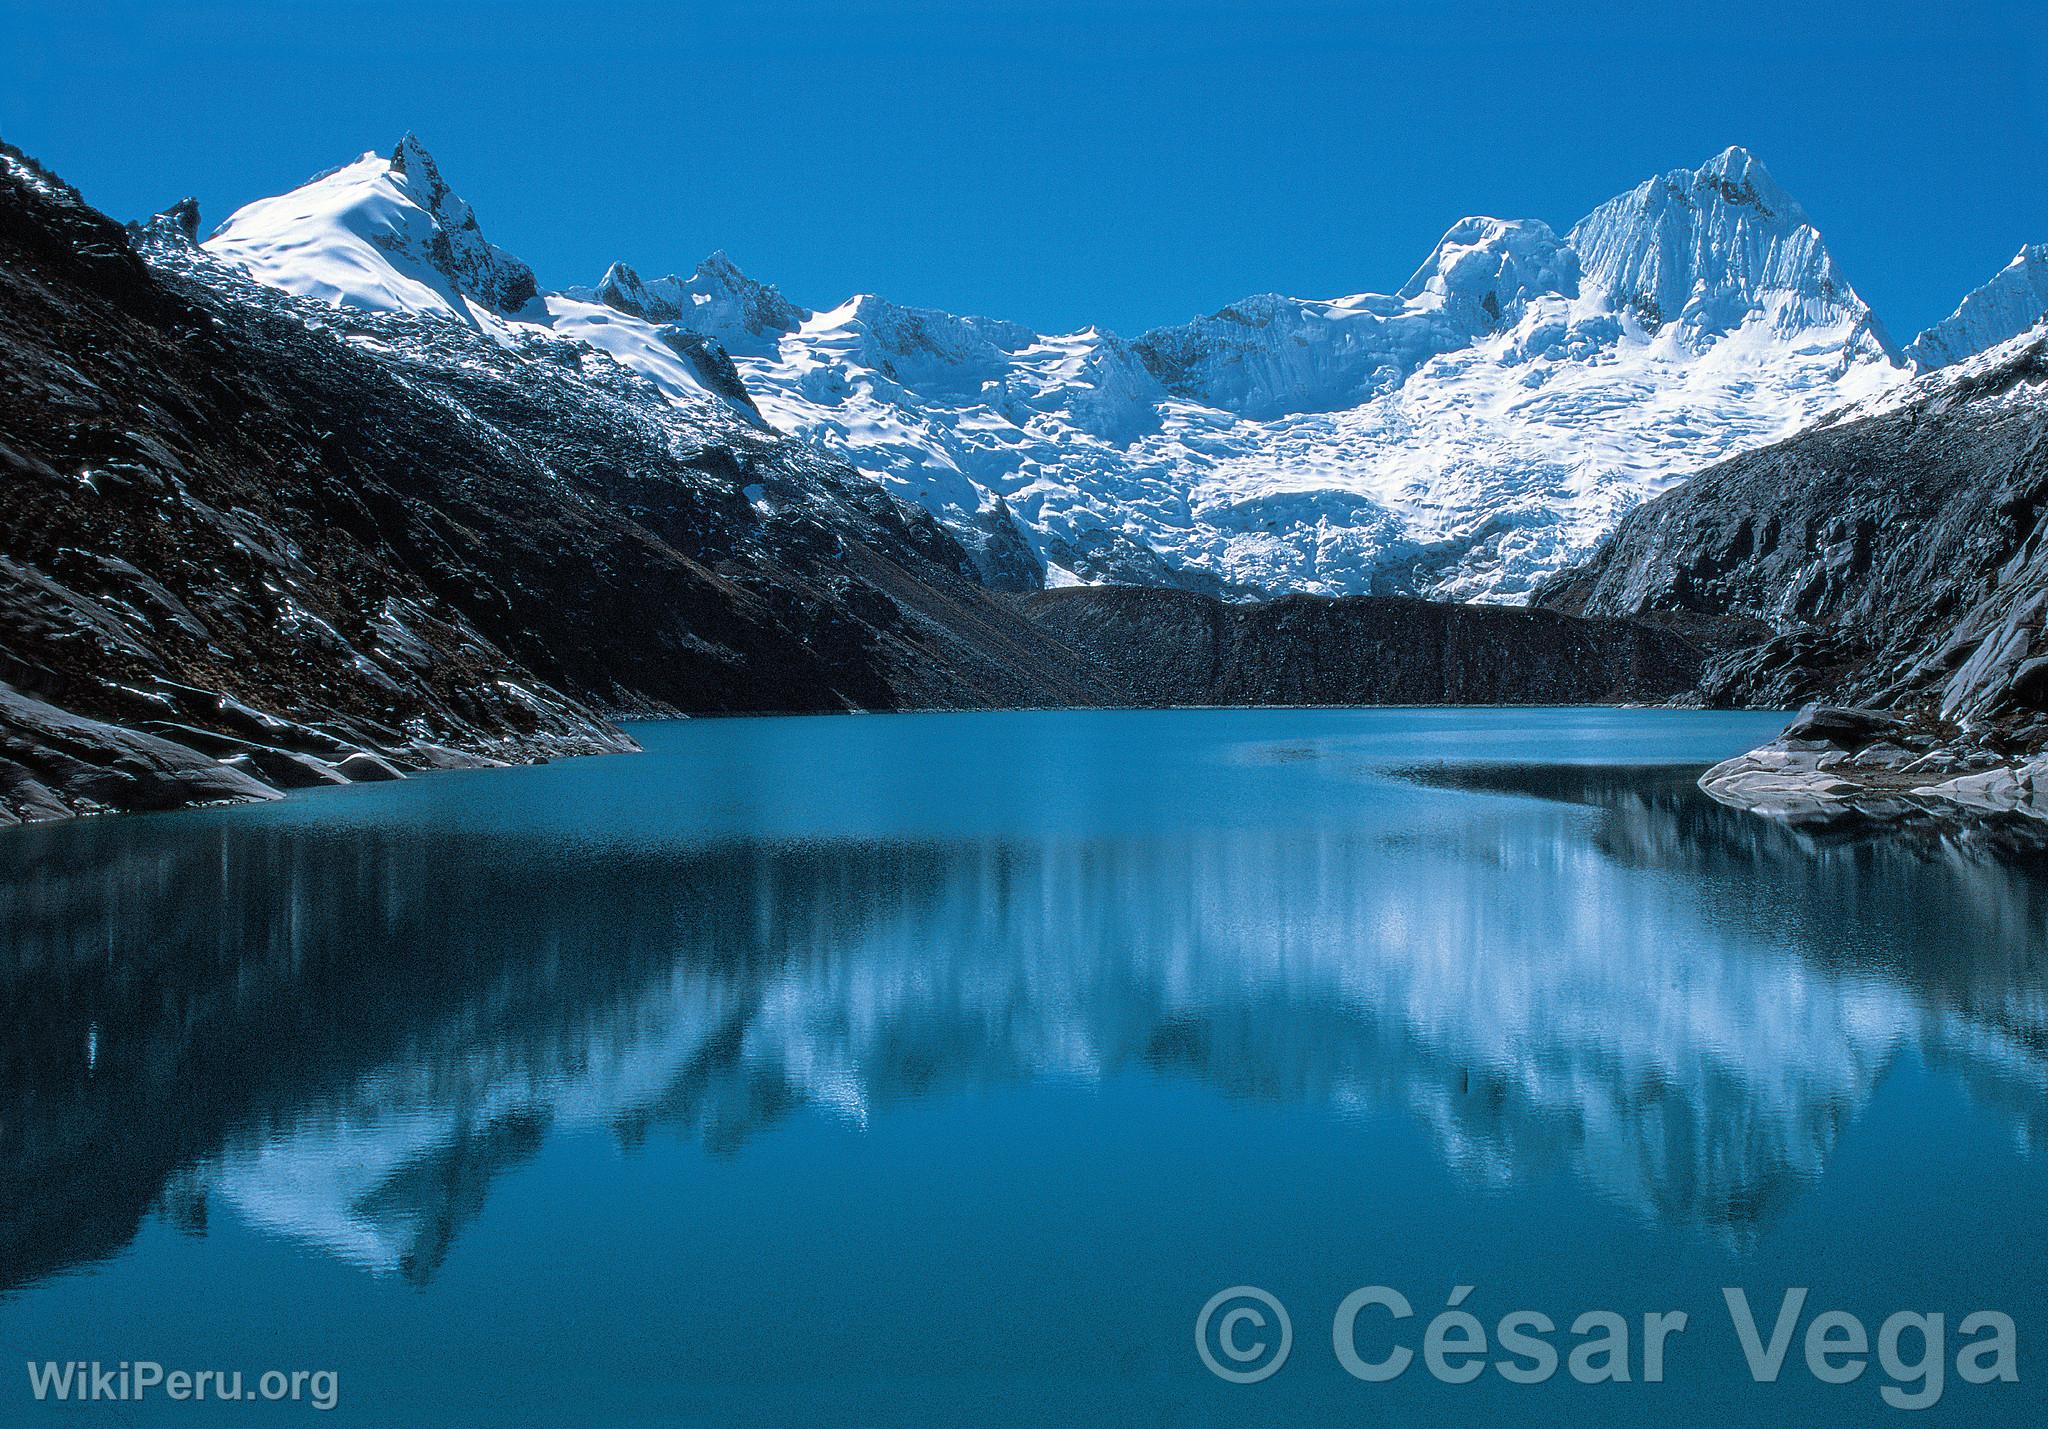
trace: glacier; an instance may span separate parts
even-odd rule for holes
[[[1319,299],[1257,294],[1189,322],[1127,338],[1097,327],[1049,335],[1006,320],[904,306],[870,293],[811,310],[716,252],[687,273],[650,277],[617,262],[593,285],[542,292],[526,266],[493,246],[410,134],[386,157],[372,152],[285,195],[241,208],[205,241],[206,250],[261,282],[327,303],[465,322],[515,346],[533,332],[598,348],[679,404],[719,403],[843,458],[898,496],[932,511],[962,542],[983,580],[1001,590],[1100,582],[1172,585],[1244,598],[1287,593],[1408,595],[1519,603],[1547,576],[1582,559],[1632,506],[1716,460],[1787,437],[1842,406],[1880,398],[1915,368],[1842,274],[1806,213],[1749,151],[1733,146],[1694,169],[1675,168],[1601,204],[1562,235],[1538,219],[1461,218],[1398,290]],[[2010,321],[1986,300],[1966,305],[1968,337]]]
[[[1562,237],[1540,220],[1461,219],[1399,290],[1318,300],[1259,294],[1189,323],[1125,339],[1099,329],[1044,336],[1013,323],[901,307],[869,294],[811,313],[746,278],[721,254],[688,276],[643,281],[618,265],[582,297],[612,302],[636,286],[725,344],[767,419],[833,450],[939,516],[981,553],[985,577],[1022,586],[1082,581],[1180,584],[1234,595],[1392,593],[1517,602],[1546,575],[1583,557],[1634,503],[1716,459],[1790,435],[1836,405],[1870,396],[1903,378],[1902,357],[1837,267],[1805,213],[1748,152],[1733,147],[1696,170],[1673,170],[1601,205]],[[1017,525],[1033,562],[1000,544],[1004,520]]]

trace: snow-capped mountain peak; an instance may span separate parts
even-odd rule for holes
[[[537,296],[538,285],[531,267],[484,240],[473,209],[449,188],[432,156],[409,130],[390,156],[391,180],[435,219],[435,232],[429,240],[428,256],[464,292],[502,313],[517,313]]]
[[[1923,370],[1947,366],[1986,351],[2024,333],[2048,316],[2048,243],[2023,246],[2012,260],[1987,282],[1967,295],[1951,315],[1922,332],[1907,349],[1907,355]]]
[[[635,270],[623,262],[614,262],[587,295],[620,311],[655,322],[674,321],[681,315],[679,306],[671,297],[655,293]],[[572,295],[583,296],[579,289],[571,289]]]
[[[1127,342],[1093,327],[1061,336],[859,296],[767,335],[715,328],[769,419],[834,450],[947,521],[976,552],[1002,549],[1005,580],[1025,566],[990,523],[1010,519],[1046,578],[1180,583],[1241,592],[1386,590],[1517,600],[1545,573],[1583,555],[1633,502],[1715,459],[1789,434],[1830,408],[1882,389],[1900,377],[1894,352],[1800,207],[1748,151],[1732,147],[1699,166],[1659,175],[1602,205],[1564,237],[1542,220],[1472,217],[1455,223],[1401,288],[1319,300],[1261,293]]]
[[[209,252],[246,270],[259,281],[334,305],[375,311],[434,313],[474,321],[473,304],[498,315],[519,313],[538,297],[538,285],[531,268],[484,238],[473,211],[446,183],[437,164],[415,135],[408,132],[387,156],[372,151],[281,196],[256,201],[234,212],[204,243]]]
[[[1350,409],[1395,389],[1427,361],[1515,325],[1534,301],[1578,295],[1579,258],[1542,221],[1467,217],[1451,227],[1396,294],[1364,292],[1327,300],[1308,300],[1267,293],[1246,298],[1185,324],[1154,329],[1137,340],[1137,349],[1158,379],[1175,395],[1255,419]]]
[[[1732,206],[1753,208],[1764,218],[1777,218],[1788,224],[1811,227],[1804,209],[1770,174],[1760,159],[1742,145],[1730,145],[1694,171],[1695,182],[1704,181],[1717,189],[1721,199]]]
[[[280,196],[255,201],[234,212],[202,245],[207,253],[264,284],[336,308],[454,322],[479,330],[508,348],[556,338],[599,351],[648,381],[668,400],[693,407],[712,401],[755,423],[760,415],[739,385],[727,354],[693,321],[680,327],[666,316],[660,296],[620,264],[607,274],[613,297],[541,292],[530,266],[486,240],[474,210],[451,186],[439,165],[415,134],[408,132],[387,155],[371,151]]]
[[[722,249],[702,260],[688,277],[672,275],[646,280],[625,263],[614,263],[597,285],[564,290],[570,296],[605,304],[653,322],[678,323],[733,350],[761,352],[804,323],[813,314],[784,297],[773,285],[761,284],[748,277]]]
[[[1613,307],[1627,310],[1652,333],[1670,324],[1688,342],[1710,341],[1760,317],[1781,334],[1840,327],[1855,353],[1896,361],[1897,353],[1866,304],[1851,288],[1804,211],[1748,150],[1731,146],[1695,170],[1674,169],[1598,206],[1572,229],[1568,241],[1582,260],[1585,282],[1602,290]]]
[[[157,212],[144,222],[130,225],[131,231],[178,246],[192,246],[197,244],[200,225],[200,212],[197,198],[187,196]]]
[[[388,157],[388,166],[394,182],[439,219],[453,226],[474,229],[476,225],[473,212],[446,184],[434,159],[414,132],[408,129]]]

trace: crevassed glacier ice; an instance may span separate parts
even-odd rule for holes
[[[899,307],[872,296],[793,316],[720,255],[690,278],[657,280],[652,291],[694,295],[693,318],[728,346],[768,419],[831,448],[959,529],[984,532],[997,505],[1017,522],[1050,580],[1173,582],[1233,592],[1401,592],[1510,602],[1583,554],[1637,501],[1717,458],[1788,435],[1836,405],[1876,393],[1902,377],[1898,351],[1840,272],[1805,214],[1746,150],[1730,149],[1696,170],[1673,170],[1601,205],[1562,238],[1540,220],[1461,219],[1398,291],[1311,301],[1268,293],[1129,341],[1098,329],[1048,337],[1002,322]],[[772,331],[726,318],[766,308],[781,314]]]

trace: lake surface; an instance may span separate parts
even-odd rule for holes
[[[2038,1223],[2048,1188],[2048,881],[2006,835],[1804,834],[1716,806],[1691,787],[1699,767],[1768,738],[1778,717],[1645,711],[1326,711],[1062,713],[697,721],[636,726],[645,754],[323,791],[272,804],[11,832],[0,850],[0,1423],[923,1425],[2040,1422],[2047,1407],[2048,1264]],[[1623,1384],[1440,1382],[1423,1368],[1423,1330],[1460,1285],[1489,1335],[1506,1312],[1688,1312],[1660,1382]],[[339,1405],[37,1404],[27,1360],[154,1361],[168,1370],[334,1370]],[[1805,1321],[1838,1307],[1877,1330],[1894,1310],[1944,1314],[1946,1390],[1930,1412],[1887,1409],[1881,1365],[1839,1386],[1807,1373]],[[1263,1383],[1225,1383],[1197,1355],[1196,1316],[1219,1290],[1259,1286],[1290,1313],[1291,1356]],[[1787,1286],[1812,1290],[1778,1383],[1752,1382],[1720,1287],[1743,1286],[1767,1336]],[[1415,1347],[1406,1375],[1368,1384],[1339,1366],[1331,1323],[1349,1291],[1398,1288],[1415,1317],[1367,1311],[1353,1327],[1361,1359]],[[2014,1318],[2020,1383],[1963,1383],[1957,1326],[1984,1308]],[[1221,1363],[1266,1335],[1239,1319]]]

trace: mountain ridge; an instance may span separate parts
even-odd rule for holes
[[[1838,401],[1864,396],[1896,374],[1897,351],[1793,204],[1748,152],[1730,148],[1697,171],[1673,170],[1598,208],[1563,238],[1541,220],[1462,218],[1396,292],[1308,300],[1267,293],[1128,339],[1095,328],[1061,336],[925,310],[924,327],[958,336],[952,383],[935,383],[848,333],[862,300],[814,313],[764,350],[752,335],[710,328],[738,354],[739,368],[770,420],[828,446],[957,527],[973,522],[999,494],[1022,524],[1047,580],[1181,585],[1236,595],[1373,592],[1516,601],[1544,573],[1580,557],[1628,506],[1692,466],[1795,430]],[[1647,260],[1620,262],[1612,214],[1676,186],[1678,175],[1739,216],[1718,228],[1652,233]],[[1578,454],[1568,440],[1652,390],[1670,390],[1673,412],[1639,419],[1610,450]],[[1736,252],[1737,274],[1689,304],[1668,293],[1719,240]],[[1596,248],[1596,274],[1657,280],[1622,302],[1587,294],[1573,238]],[[1780,350],[1735,319],[1754,310],[1770,334],[1828,329],[1833,358]],[[1591,369],[1620,352],[1645,369],[1607,384]],[[1759,416],[1754,389],[1773,391],[1773,365],[1798,369]],[[995,327],[1012,334],[994,356],[964,339]],[[1804,281],[1792,299],[1762,303],[1758,293]],[[1505,435],[1522,446],[1505,465],[1493,457]],[[1725,372],[1702,359],[1726,341]],[[1701,433],[1690,412],[1714,414]]]
[[[869,292],[813,309],[748,276],[721,250],[681,275],[614,263],[597,283],[539,295],[515,313],[472,301],[508,322],[582,338],[653,378],[674,401],[708,393],[833,454],[939,518],[967,548],[984,583],[1015,592],[1078,583],[1163,585],[1243,598],[1288,594],[1395,594],[1519,604],[1543,578],[1576,563],[1636,504],[1711,462],[1785,437],[1843,405],[1872,399],[1908,376],[1907,359],[1844,275],[1802,207],[1748,150],[1730,146],[1695,169],[1669,169],[1598,205],[1562,235],[1541,220],[1465,217],[1396,291],[1306,300],[1268,292],[1129,338],[1096,327],[1048,335],[1007,320],[905,306]],[[350,221],[309,199],[293,259],[261,201],[231,216],[206,243],[216,254],[300,295],[347,304],[349,275],[322,271],[320,225]],[[462,234],[476,222],[410,134],[392,154],[426,170]],[[364,302],[375,307],[393,284],[370,283]],[[331,177],[293,191],[316,197]]]
[[[2048,243],[2024,245],[2004,268],[1964,297],[1950,315],[1922,332],[1906,351],[1923,371],[1959,363],[2019,336],[2048,318]]]

